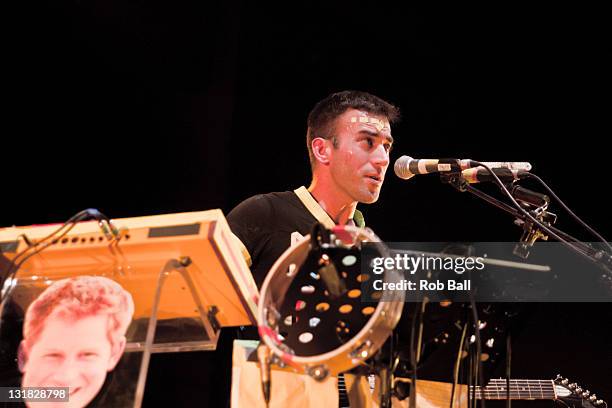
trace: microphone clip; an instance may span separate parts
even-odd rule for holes
[[[450,185],[460,192],[466,192],[468,188],[469,184],[462,175],[460,171],[456,172],[440,173],[440,181],[445,184],[449,184]]]
[[[557,218],[556,214],[546,211],[550,202],[550,198],[546,195],[524,188],[514,183],[510,183],[505,186],[518,203],[536,219],[547,226],[551,226],[556,222]],[[517,217],[514,221],[515,225],[523,228],[523,233],[519,241],[515,246],[513,253],[523,259],[527,259],[534,244],[537,240],[547,241],[549,236],[530,220]]]
[[[515,218],[514,224],[523,228],[523,233],[519,241],[515,246],[513,252],[516,255],[524,259],[528,258],[531,249],[534,243],[538,240],[547,241],[549,236],[543,232],[543,231],[530,220],[526,220],[519,218]],[[545,211],[548,204],[547,202],[546,205],[530,211],[532,216],[545,225],[550,226],[556,222],[557,218],[556,214]]]

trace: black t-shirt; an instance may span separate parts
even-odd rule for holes
[[[227,220],[232,231],[239,239],[245,247],[251,262],[251,271],[258,288],[261,288],[267,274],[274,263],[296,239],[310,234],[315,224],[319,222],[329,229],[333,228],[335,223],[323,209],[305,187],[301,187],[293,191],[279,192],[258,195],[248,198],[232,210],[227,216]],[[351,223],[360,227],[365,227],[363,215],[356,209]],[[256,334],[246,331],[241,335],[246,338],[257,338]],[[340,398],[341,402],[349,403],[343,390]]]
[[[251,258],[251,268],[256,284],[260,289],[268,272],[274,263],[292,243],[297,238],[309,234],[316,223],[320,222],[328,228],[332,228],[335,224],[332,220],[319,205],[304,186],[294,191],[278,192],[258,195],[248,198],[237,206],[228,214],[227,219],[231,229],[244,245]],[[363,220],[362,214],[355,210],[354,219],[357,225],[362,226]]]

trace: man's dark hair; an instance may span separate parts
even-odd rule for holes
[[[311,146],[312,140],[318,137],[326,139],[331,139],[334,147],[337,147],[337,140],[335,132],[335,120],[346,111],[349,109],[355,109],[364,111],[379,116],[385,117],[391,125],[399,119],[399,109],[393,105],[374,95],[360,91],[347,90],[335,93],[328,96],[316,104],[309,114],[307,120],[307,145],[311,167],[314,168],[315,161]]]

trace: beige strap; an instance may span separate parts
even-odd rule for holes
[[[332,229],[336,224],[319,204],[312,196],[308,190],[303,186],[302,186],[294,191],[300,200],[317,220],[327,228]]]

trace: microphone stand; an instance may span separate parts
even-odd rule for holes
[[[444,183],[449,184],[460,192],[468,192],[496,207],[513,215],[524,227],[527,233],[523,238],[530,238],[530,246],[539,238],[547,239],[548,235],[543,232],[552,232],[553,237],[563,244],[569,249],[587,259],[604,270],[605,274],[600,277],[608,284],[608,289],[612,289],[612,255],[603,250],[599,250],[586,243],[582,242],[568,234],[553,227],[547,222],[548,225],[544,225],[540,219],[535,227],[533,221],[520,211],[481,191],[473,187],[462,177],[460,172],[441,173],[440,179]],[[543,218],[544,214],[549,214],[553,216],[553,223],[556,216],[543,210],[538,215],[536,210],[536,218]]]
[[[489,195],[470,185],[462,176],[460,172],[441,173],[440,179],[444,183],[449,184],[461,192],[468,192],[488,203],[514,216],[516,224],[523,227],[524,231],[519,248],[515,248],[515,254],[526,258],[530,254],[528,249],[538,239],[548,240],[548,234],[554,237],[572,251],[587,259],[602,269],[606,272],[600,276],[607,285],[607,289],[612,291],[612,255],[605,251],[599,250],[552,226],[556,219],[556,215],[545,211],[548,205],[548,197],[519,187],[511,190],[510,196],[519,199],[514,195],[515,191],[539,198],[545,198],[539,207],[531,201],[526,207],[533,219],[529,218],[526,214],[511,206]],[[511,354],[511,337],[509,332],[506,339],[506,408],[511,408],[510,390]],[[536,206],[536,209],[529,211],[530,206]]]

